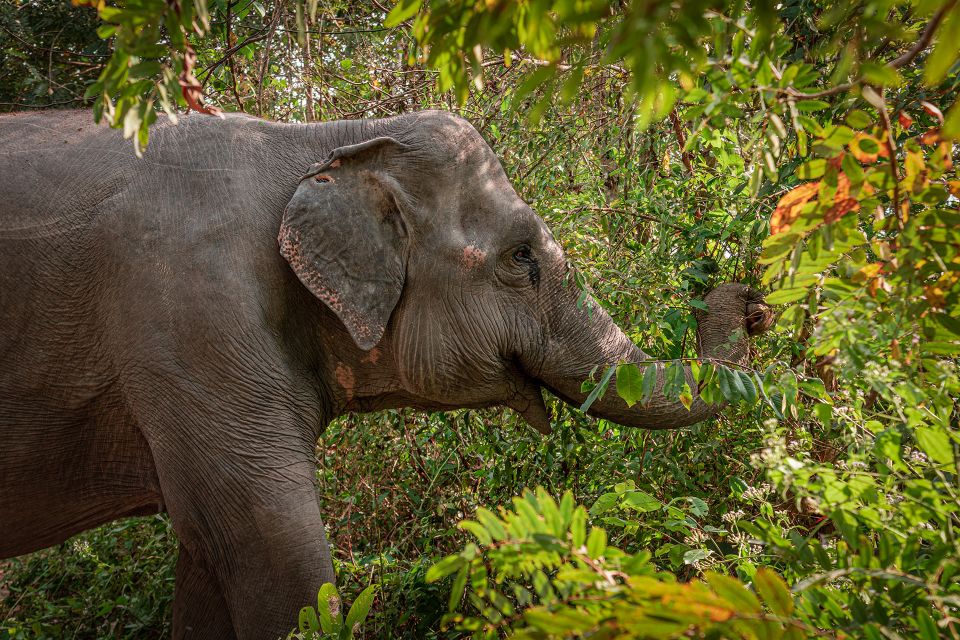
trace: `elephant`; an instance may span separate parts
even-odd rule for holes
[[[91,123],[83,110],[0,115],[0,546],[0,559],[30,553],[117,518],[167,512],[179,541],[173,604],[175,638],[276,638],[294,626],[298,609],[314,600],[319,586],[335,579],[315,485],[315,444],[325,425],[339,415],[404,407],[430,411],[507,406],[541,432],[551,430],[544,389],[575,406],[585,400],[581,385],[595,367],[647,359],[591,296],[584,303],[562,248],[542,220],[515,192],[494,152],[468,121],[445,111],[422,111],[381,119],[281,124],[237,113],[220,118],[193,115],[153,125],[149,150],[138,160],[118,131]],[[771,312],[758,292],[742,284],[724,284],[709,292],[699,319],[698,351],[702,356],[746,363],[750,337],[769,327]],[[689,409],[661,392],[662,378],[650,402],[629,406],[614,392],[595,400],[588,413],[623,425],[655,429],[680,427],[704,420],[720,410],[696,397]]]

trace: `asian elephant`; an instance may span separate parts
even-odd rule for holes
[[[573,404],[582,403],[581,383],[597,365],[646,359],[593,300],[579,306],[563,251],[543,222],[516,194],[491,148],[468,122],[449,113],[429,111],[376,120],[286,125],[236,114],[221,119],[195,115],[153,127],[146,157],[138,160],[117,131],[91,124],[89,112],[58,111],[0,116],[0,559],[44,548],[111,519],[168,511],[180,542],[174,601],[174,635],[178,638],[275,638],[293,628],[298,608],[313,601],[321,583],[335,580],[315,489],[314,443],[326,423],[342,414],[408,406],[428,410],[506,405],[542,431],[550,431],[542,388]],[[700,354],[743,363],[748,356],[748,336],[768,327],[771,313],[755,290],[732,283],[711,291],[698,325]],[[612,391],[593,404],[589,413],[626,425],[657,429],[679,427],[705,419],[717,410],[696,398],[690,410],[658,392],[648,404],[629,407]]]

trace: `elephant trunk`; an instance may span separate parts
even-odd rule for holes
[[[581,405],[587,395],[581,391],[581,384],[595,368],[602,373],[606,366],[622,363],[639,363],[652,359],[634,345],[595,302],[589,300],[579,309],[575,304],[559,317],[553,329],[539,376],[541,382],[568,403]],[[744,285],[729,284],[718,287],[705,297],[708,311],[698,313],[698,353],[701,358],[715,358],[739,364],[747,364],[749,350],[748,336],[762,332],[772,323],[772,315],[759,294]],[[608,390],[589,407],[588,414],[624,425],[653,429],[679,428],[707,419],[719,411],[722,405],[707,405],[698,395],[696,382],[689,366],[684,366],[685,375],[693,396],[689,410],[676,399],[668,398],[663,392],[665,379],[663,366],[658,372],[657,383],[649,400],[629,407],[616,391],[616,379],[612,377]]]

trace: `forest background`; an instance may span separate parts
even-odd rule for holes
[[[781,312],[775,330],[756,341],[753,369],[741,371],[700,363],[697,377],[708,395],[730,402],[719,418],[678,431],[627,430],[554,402],[555,433],[543,438],[506,409],[435,414],[401,411],[346,417],[331,425],[317,445],[318,481],[344,601],[359,603],[345,626],[329,615],[331,591],[301,613],[301,632],[328,637],[667,637],[835,637],[960,639],[958,356],[960,352],[960,186],[955,174],[960,16],[956,0],[756,1],[596,2],[585,0],[343,2],[338,0],[74,0],[4,0],[0,8],[0,111],[82,107],[131,138],[130,154],[149,154],[149,126],[160,113],[223,109],[289,122],[381,117],[424,108],[451,109],[470,120],[496,151],[518,192],[544,217],[599,300],[644,350],[668,363],[694,356],[695,310],[710,287],[733,280],[761,287]],[[167,638],[177,543],[163,516],[113,523],[38,554],[0,563],[0,638]],[[585,386],[644,402],[646,370],[624,367],[613,390],[603,369]]]

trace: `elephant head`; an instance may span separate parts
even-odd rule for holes
[[[368,123],[360,140],[336,147],[326,159],[310,168],[286,209],[279,236],[281,252],[301,282],[336,314],[360,351],[388,350],[399,389],[383,389],[400,404],[439,409],[506,405],[520,412],[535,428],[548,433],[550,421],[540,389],[547,388],[563,400],[578,405],[584,400],[580,385],[596,366],[648,360],[593,299],[581,300],[562,249],[544,223],[514,191],[494,153],[468,122],[444,112],[428,112]],[[699,317],[698,340],[701,356],[741,362],[748,357],[747,337],[768,327],[772,317],[759,294],[742,285],[723,285],[706,296],[708,310]],[[704,419],[717,410],[696,399],[689,410],[658,391],[648,403],[630,408],[613,392],[594,403],[589,413],[626,425],[653,428],[678,427]]]

